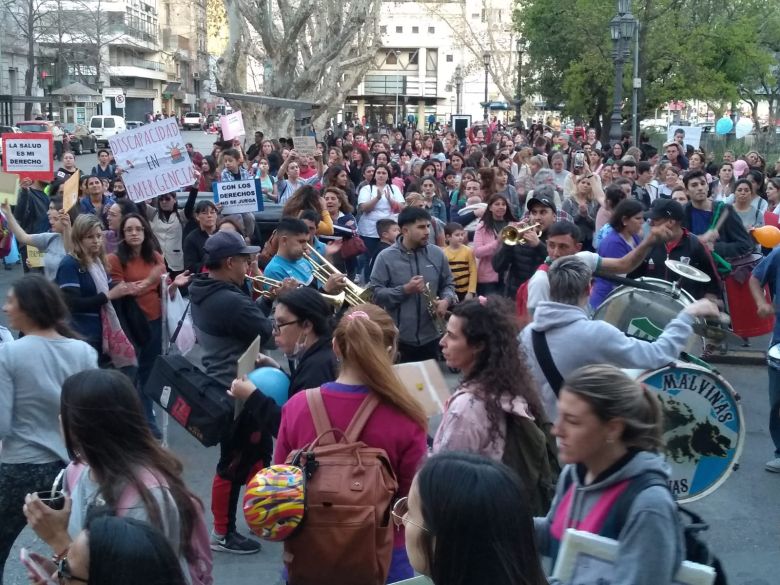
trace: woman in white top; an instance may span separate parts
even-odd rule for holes
[[[24,333],[24,338],[0,344],[0,440],[2,444],[0,455],[0,572],[2,583],[3,566],[14,542],[26,523],[22,510],[25,494],[47,489],[69,459],[63,439],[59,431],[59,416],[61,387],[66,378],[80,370],[97,367],[97,352],[79,339],[65,323],[67,308],[58,287],[42,275],[30,274],[15,282],[8,293],[3,309],[10,327]]]
[[[167,266],[173,276],[184,271],[183,240],[183,226],[187,221],[184,211],[179,210],[175,193],[171,192],[159,196],[157,200],[157,207],[146,205],[146,215],[153,232],[159,243]]]
[[[367,272],[368,268],[368,259],[372,258],[379,243],[379,235],[375,224],[382,219],[396,219],[399,213],[405,206],[405,200],[399,189],[394,185],[390,183],[390,171],[386,165],[378,165],[375,170],[373,181],[360,189],[358,197],[358,231],[366,246],[367,250],[364,259],[365,278],[367,282],[370,276]]]
[[[710,194],[714,202],[720,201],[733,194],[736,186],[736,180],[734,176],[734,169],[732,163],[728,162],[723,162],[718,171],[718,178],[710,184]]]

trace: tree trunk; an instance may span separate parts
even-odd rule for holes
[[[27,70],[25,74],[25,96],[32,96],[33,85],[35,78],[35,15],[33,3],[29,0],[27,4],[27,56]],[[24,109],[24,119],[28,120],[32,118],[33,102],[26,102]]]

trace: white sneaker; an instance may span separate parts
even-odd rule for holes
[[[776,473],[780,473],[780,457],[776,457],[765,464],[765,469],[770,472]]]

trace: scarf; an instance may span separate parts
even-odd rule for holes
[[[110,300],[100,308],[100,313],[102,328],[102,352],[109,356],[114,367],[118,369],[129,366],[138,366],[134,347],[121,327],[117,314]],[[88,271],[94,282],[98,293],[109,294],[108,279],[105,269],[98,260],[89,264]]]

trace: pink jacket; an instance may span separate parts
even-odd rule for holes
[[[491,230],[485,228],[484,224],[481,221],[474,235],[474,254],[478,262],[477,273],[477,283],[495,283],[499,281],[499,276],[493,269],[491,260],[500,247],[501,243],[498,239],[497,235]]]

